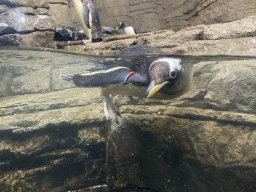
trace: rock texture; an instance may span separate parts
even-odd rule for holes
[[[192,26],[203,24],[209,24],[229,22],[241,19],[255,14],[256,8],[256,2],[252,0],[247,1],[239,0],[223,0],[219,1],[215,0],[171,0],[173,1],[165,0],[126,0],[122,1],[118,0],[94,0],[95,4],[99,12],[102,24],[106,26],[116,27],[121,21],[126,21],[133,24],[139,33],[144,32],[150,32],[155,30],[171,29],[177,31]]]
[[[68,51],[77,51],[89,54],[110,54],[124,48],[126,48],[132,45],[138,45],[142,44],[157,47],[168,52],[170,51],[178,53],[189,54],[210,54],[214,55],[219,54],[223,54],[256,55],[256,16],[251,16],[246,18],[228,23],[208,25],[200,25],[188,28],[175,32],[171,30],[164,30],[139,34],[134,36],[122,35],[105,38],[103,42],[81,45],[80,42],[55,42],[55,48],[61,48]]]
[[[115,27],[122,21],[127,21],[133,24],[139,33],[151,32],[158,30],[171,30],[178,31],[191,26],[230,22],[250,16],[255,15],[256,5],[254,1],[230,0],[219,1],[213,0],[208,1],[202,0],[173,0],[175,1],[161,0],[156,1],[150,0],[123,1],[115,0],[95,0],[94,2],[99,12],[101,20],[102,26]],[[53,47],[54,33],[56,27],[62,28],[65,27],[73,27],[79,23],[74,9],[72,0],[49,0],[33,1],[5,0],[0,2],[0,45],[15,45],[33,47]],[[233,34],[233,30],[229,30],[226,35]],[[64,46],[58,46],[59,49]]]
[[[31,1],[9,0],[5,0],[0,2],[0,45],[19,45],[31,47],[52,47],[55,28],[55,19],[49,15],[49,5],[46,0],[36,1]]]
[[[122,114],[119,125],[109,123],[104,119],[103,105],[100,98],[101,88],[77,88],[72,82],[63,80],[60,75],[78,72],[91,68],[97,63],[106,62],[123,62],[114,58],[107,58],[96,56],[89,56],[52,51],[1,49],[0,86],[1,99],[0,110],[0,191],[60,191],[84,189],[85,191],[98,190],[105,191],[109,189],[131,191],[170,191],[256,191],[256,166],[256,136],[255,132],[256,120],[255,108],[256,104],[255,94],[256,81],[254,73],[256,69],[255,59],[245,60],[220,61],[216,58],[211,61],[206,61],[195,64],[193,81],[189,91],[177,99],[160,101],[156,100],[149,100],[117,94],[113,99]],[[129,89],[130,84],[123,88]]]
[[[77,73],[91,68],[103,62],[123,62],[123,60],[109,57],[91,56],[78,53],[68,53],[63,51],[40,49],[14,49],[3,47],[0,52],[0,191],[72,191],[76,190],[91,191],[144,191],[179,192],[183,191],[224,192],[256,191],[256,81],[255,76],[256,60],[250,57],[239,60],[221,61],[216,57],[210,61],[206,61],[195,64],[193,80],[189,91],[180,97],[172,100],[149,100],[120,94],[120,88],[113,92],[113,100],[122,114],[119,125],[105,121],[100,87],[78,88],[72,82],[63,80],[60,75]],[[240,20],[221,24],[193,26],[176,32],[172,30],[157,31],[131,36],[124,35],[106,38],[103,42],[83,45],[78,42],[58,42],[54,47],[91,54],[113,53],[123,48],[136,44],[144,44],[154,46],[166,51],[174,51],[178,53],[215,55],[224,54],[256,56],[255,26],[256,16],[251,16]],[[5,0],[0,2],[0,17],[7,19],[0,26],[0,41],[9,44],[22,45],[25,41],[28,46],[51,46],[54,26],[50,15],[52,5],[62,7],[72,3],[61,0],[51,0],[50,5],[44,1],[33,1]],[[190,1],[180,1],[177,7],[174,1],[165,2],[163,1],[117,1],[102,1],[102,7],[108,5],[106,11],[116,12],[112,6],[126,7],[128,3],[134,10],[128,13],[147,15],[151,5],[158,5],[152,17],[156,18],[161,5],[163,14],[178,14],[172,21],[177,22],[175,26],[181,25],[184,17],[179,17],[181,9],[188,21],[198,22],[199,16],[207,22],[224,21],[233,15],[225,9],[225,5],[231,5],[236,1],[197,1],[197,8],[193,8],[194,3]],[[25,18],[34,24],[24,22],[22,26],[17,25],[18,19],[8,24],[7,20],[15,16],[12,12],[20,10],[26,13]],[[221,15],[219,20],[207,20],[208,17],[202,17],[210,9]],[[247,4],[253,10],[254,1],[247,1],[239,6],[250,15],[250,10],[246,9]],[[170,13],[166,10],[171,6],[174,11]],[[131,85],[125,85],[123,89],[130,89]],[[124,8],[121,13],[128,14]],[[217,10],[223,6],[223,12]],[[62,18],[69,19],[68,15]],[[163,22],[165,17],[161,17]]]

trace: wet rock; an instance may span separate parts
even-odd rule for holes
[[[83,88],[75,87],[72,81],[64,81],[60,75],[78,72],[91,68],[97,62],[103,61],[98,57],[85,57],[80,54],[69,54],[31,50],[31,54],[26,56],[26,50],[17,50],[12,54],[5,49],[1,51],[0,86],[1,96],[0,109],[0,182],[0,187],[2,191],[54,190],[58,191],[83,189],[88,190],[104,189],[134,191],[194,191],[255,191],[255,165],[256,151],[255,134],[256,118],[255,109],[256,81],[254,76],[255,60],[211,61],[204,61],[194,65],[194,75],[190,90],[179,98],[164,101],[148,100],[121,94],[121,90],[113,99],[114,103],[118,106],[122,115],[119,125],[105,121],[100,87]]]

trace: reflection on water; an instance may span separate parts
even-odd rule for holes
[[[104,71],[102,64],[111,65],[120,65],[137,59],[141,59],[141,55],[96,56],[41,49],[18,49],[5,47],[0,50],[0,132],[0,190],[5,191],[54,190],[61,191],[84,189],[87,191],[106,191],[110,189],[124,191],[195,191],[199,189],[206,191],[217,183],[225,188],[233,184],[227,178],[235,180],[234,190],[254,190],[256,186],[250,183],[250,179],[255,177],[255,155],[256,137],[255,132],[256,84],[254,73],[256,66],[254,57],[223,56],[210,56],[198,57],[164,54],[148,54],[143,57],[180,57],[185,61],[194,64],[194,76],[189,91],[175,100],[148,100],[141,97],[134,97],[128,90],[133,89],[131,84],[124,86],[120,84],[109,92],[113,97],[114,104],[118,106],[121,113],[120,125],[110,124],[105,119],[101,97],[102,87],[91,87],[85,88],[75,86],[72,81],[64,81],[61,75],[80,73],[95,67]],[[242,178],[236,174],[241,173],[244,168],[248,174]],[[241,182],[241,178],[250,184],[245,186]],[[136,86],[136,93],[142,89]]]

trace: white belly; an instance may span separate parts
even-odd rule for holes
[[[129,27],[124,28],[125,33],[129,35],[135,35],[135,32],[133,27],[129,26]]]

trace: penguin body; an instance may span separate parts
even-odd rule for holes
[[[130,56],[129,61],[125,60],[118,61],[111,64],[103,64],[102,66],[91,69],[85,73],[72,76],[73,82],[78,86],[82,86],[86,87],[93,86],[106,86],[112,84],[124,83],[124,85],[130,83],[134,84],[137,86],[146,86],[147,88],[144,94],[146,98],[152,98],[156,93],[160,92],[167,95],[167,99],[168,97],[172,98],[186,90],[189,86],[192,76],[192,65],[184,65],[181,58],[176,58],[164,56],[165,53],[156,48],[144,45],[135,45],[120,51],[120,52],[115,55],[117,57],[122,57],[126,58]],[[142,56],[148,53],[155,54],[162,54],[158,57]],[[160,96],[156,99],[162,99]],[[126,94],[129,95],[128,89]]]
[[[170,99],[178,96],[188,90],[192,77],[192,65],[188,64],[184,65],[181,58],[171,57],[171,54],[166,54],[158,49],[156,48],[144,45],[136,45],[122,50],[114,56],[118,58],[121,57],[126,59],[112,63],[103,65],[89,70],[82,74],[68,75],[64,76],[65,78],[72,79],[75,85],[84,87],[99,86],[104,87],[102,93],[102,98],[104,105],[105,116],[109,119],[113,119],[117,124],[118,122],[117,118],[120,114],[116,109],[108,96],[110,94],[114,95],[119,94],[158,99]],[[146,55],[149,53],[155,56]],[[123,86],[127,84],[130,85]]]
[[[136,35],[137,33],[136,29],[129,23],[127,22],[120,22],[119,26],[115,29],[123,28],[125,33],[125,34],[130,35]]]
[[[165,53],[156,48],[144,45],[136,45],[122,50],[112,57],[118,59],[112,63],[106,63],[101,66],[90,69],[85,74],[64,75],[63,77],[67,79],[73,79],[74,84],[78,86],[102,86],[102,99],[104,106],[105,115],[108,119],[112,119],[118,124],[118,116],[122,116],[115,107],[108,95],[122,94],[126,95],[158,99],[171,99],[179,96],[185,93],[188,89],[192,81],[193,71],[193,64],[203,61],[208,61],[212,60],[216,61],[243,60],[244,56],[214,55],[210,55],[196,56]],[[256,57],[251,56],[252,60]],[[245,59],[249,59],[248,55]],[[124,58],[123,61],[119,58]],[[128,86],[123,86],[129,84]]]
[[[114,35],[118,35],[121,33],[119,32],[115,29],[111,27],[102,27],[101,31],[101,35],[103,39],[107,37],[114,36]]]
[[[95,6],[92,1],[93,0],[73,0],[75,9],[76,10],[79,21],[83,27],[85,32],[91,41],[100,41],[102,40],[101,35],[101,26],[98,12]]]

